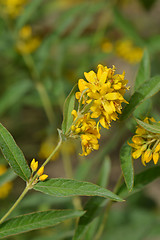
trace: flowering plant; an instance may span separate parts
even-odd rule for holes
[[[91,3],[82,0],[76,1],[8,0],[0,0],[0,25],[1,33],[0,47],[2,51],[1,74],[0,102],[0,148],[1,152],[0,163],[0,239],[17,239],[13,236],[18,234],[18,239],[48,240],[53,239],[93,240],[114,239],[120,240],[120,233],[124,231],[128,240],[132,235],[135,240],[143,239],[148,237],[148,230],[153,226],[153,233],[157,232],[159,225],[158,211],[145,212],[144,202],[155,208],[154,201],[143,193],[143,187],[160,177],[160,126],[158,105],[160,85],[160,75],[156,74],[159,69],[158,60],[150,63],[160,49],[159,37],[146,39],[139,35],[134,28],[121,12],[121,7],[115,5],[115,1],[108,3],[102,0]],[[152,76],[149,69],[154,64]],[[138,72],[134,64],[139,63]],[[86,17],[81,13],[87,10]],[[39,18],[39,14],[46,17],[43,19]],[[146,229],[142,230],[142,221]],[[109,13],[106,18],[106,8]],[[137,77],[132,76],[132,70]],[[55,13],[50,15],[53,8]],[[98,20],[96,26],[95,15]],[[143,208],[140,207],[143,200]]]

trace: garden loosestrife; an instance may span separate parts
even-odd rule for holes
[[[114,120],[115,122],[118,118],[118,113],[121,114],[121,110],[122,108],[121,104],[124,102],[125,103],[129,103],[123,98],[125,91],[129,89],[126,85],[128,81],[124,79],[125,73],[119,74],[115,74],[115,66],[112,67],[114,68],[108,68],[106,65],[105,67],[100,64],[98,66],[98,70],[97,75],[94,71],[86,72],[84,73],[86,80],[80,79],[78,83],[78,86],[80,91],[76,93],[76,97],[79,101],[81,98],[81,96],[84,90],[86,90],[86,92],[83,97],[83,104],[88,104],[92,102],[90,109],[91,113],[91,118],[99,118],[99,122],[103,127],[108,129],[110,127],[110,123]]]
[[[145,165],[146,167],[146,163],[150,162],[153,159],[154,164],[157,164],[158,161],[160,156],[160,134],[151,132],[145,129],[141,126],[138,126],[135,133],[136,133],[132,138],[132,143],[127,143],[134,149],[132,155],[135,160],[141,156],[141,160],[144,166]],[[156,122],[154,118],[150,118],[146,117],[144,120],[145,123],[149,123],[149,119],[152,122]]]
[[[71,136],[74,137],[80,137],[81,141],[82,149],[82,154],[79,155],[84,156],[86,156],[92,152],[94,150],[98,150],[99,148],[98,139],[100,139],[99,127],[94,119],[91,119],[91,117],[90,113],[87,113],[82,116],[84,117],[79,118],[77,121],[73,126],[72,124],[71,131],[72,129]],[[76,122],[77,114],[77,113],[74,109],[72,112],[73,117],[74,115],[74,119]]]
[[[17,50],[22,54],[29,54],[33,52],[39,47],[40,43],[41,42],[39,37],[37,36],[33,36],[32,30],[31,26],[27,25],[23,27],[19,32],[19,37],[17,43]]]
[[[84,73],[86,80],[82,79],[79,80],[78,85],[79,90],[75,95],[78,100],[79,104],[78,111],[74,109],[72,113],[74,120],[71,127],[70,137],[78,137],[81,139],[82,151],[82,156],[84,155],[86,156],[94,150],[99,150],[99,145],[98,141],[101,137],[100,133],[100,129],[99,125],[101,124],[103,127],[108,129],[111,125],[111,121],[118,119],[118,113],[121,115],[122,103],[129,103],[123,98],[126,89],[130,89],[126,85],[128,81],[124,79],[124,74],[115,74],[115,67],[111,68],[99,64],[97,75],[94,71],[86,72]]]

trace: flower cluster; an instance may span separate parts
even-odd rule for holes
[[[122,102],[128,103],[123,97],[125,92],[127,88],[126,85],[128,81],[124,79],[124,77],[125,73],[121,74],[115,74],[115,66],[112,67],[114,68],[108,68],[106,65],[105,67],[100,64],[98,66],[98,70],[97,75],[94,71],[86,72],[84,74],[87,81],[86,81],[82,79],[79,80],[78,85],[80,92],[76,92],[76,97],[79,101],[80,100],[82,93],[83,95],[84,89],[86,91],[83,97],[84,97],[83,104],[88,104],[92,102],[93,102],[90,108],[91,114],[91,118],[99,118],[99,122],[103,127],[108,129],[112,120],[117,121],[115,120],[119,118],[117,113],[121,114],[122,105],[121,107]]]
[[[17,50],[22,54],[29,54],[33,52],[39,47],[40,43],[41,42],[39,37],[35,36],[33,36],[32,30],[31,26],[27,25],[23,27],[19,32],[19,38],[17,42]]]
[[[76,122],[78,115],[75,109],[74,111],[73,109],[72,114],[74,117],[75,123],[71,128],[73,137],[74,136],[80,136],[81,140],[82,148],[82,154],[79,155],[84,156],[86,156],[91,153],[92,150],[98,150],[99,148],[98,140],[100,137],[99,129],[95,120],[91,119],[90,114],[91,113],[87,113],[82,116],[84,117],[79,118]]]
[[[12,188],[12,183],[10,182],[8,182],[6,183],[1,186],[0,187],[0,199],[3,199],[7,197],[10,192]],[[7,170],[6,166],[4,165],[0,165],[0,176],[4,174]]]
[[[30,165],[30,166],[32,170],[32,174],[37,171],[38,172],[36,173],[38,177],[38,178],[35,179],[35,183],[37,183],[38,179],[40,181],[45,181],[48,177],[48,175],[42,173],[44,173],[44,166],[40,167],[38,171],[37,170],[38,168],[38,161],[35,161],[35,159],[33,159]]]
[[[15,18],[20,15],[23,11],[24,7],[28,1],[29,0],[0,0],[0,3],[4,13],[7,15],[8,15],[12,18]]]
[[[143,49],[139,47],[134,46],[133,42],[130,40],[121,40],[116,43],[116,45],[115,50],[118,56],[122,57],[123,58],[128,62],[132,64],[134,64],[140,62],[143,55]]]
[[[150,162],[153,159],[154,164],[157,164],[158,161],[160,156],[160,134],[153,133],[148,131],[142,127],[140,126],[138,126],[136,130],[136,134],[132,137],[132,142],[134,143],[128,143],[130,146],[134,148],[132,155],[134,159],[138,159],[141,155],[141,160],[144,166],[145,165],[146,167],[146,163]],[[146,117],[144,120],[145,123],[149,123],[149,120],[153,122],[155,122],[155,119]]]
[[[123,97],[125,92],[128,87],[126,87],[127,82],[124,78],[125,73],[121,74],[115,74],[115,67],[111,68],[106,67],[99,64],[97,74],[93,71],[87,72],[84,73],[86,80],[80,79],[78,83],[79,90],[76,94],[76,98],[79,102],[79,108],[78,113],[75,109],[71,112],[74,117],[74,121],[71,130],[72,130],[71,135],[80,136],[81,139],[83,155],[87,156],[92,150],[96,150],[99,148],[98,139],[100,139],[100,129],[99,124],[108,129],[110,127],[113,120],[116,121],[118,118],[118,112],[120,115],[122,107],[121,103],[128,103]]]

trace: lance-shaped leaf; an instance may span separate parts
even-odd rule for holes
[[[0,123],[0,147],[3,154],[6,159],[10,165],[13,169],[16,174],[20,176],[23,180],[27,181],[30,177],[31,172],[22,152],[15,142],[13,138],[6,128]]]
[[[159,123],[157,124],[156,125],[153,121],[153,124],[151,121],[151,124],[146,123],[138,119],[136,119],[136,122],[142,127],[148,131],[153,133],[157,133],[160,134],[160,127]]]
[[[160,76],[155,76],[148,81],[141,85],[141,86],[131,97],[129,101],[129,102],[124,109],[120,118],[120,120],[123,120],[130,116],[136,107],[147,99],[151,97],[155,94],[160,90]]]
[[[125,182],[128,189],[130,191],[132,190],[134,181],[134,171],[132,158],[131,154],[132,148],[126,143],[128,142],[125,142],[120,151],[120,155],[121,167]]]
[[[17,175],[16,175],[12,169],[9,169],[9,170],[4,173],[4,174],[0,176],[0,186],[10,181],[11,181],[16,178]]]
[[[0,239],[13,235],[19,234],[25,232],[37,229],[39,229],[47,227],[54,226],[68,219],[72,219],[73,218],[82,216],[84,213],[84,211],[68,210],[49,210],[51,211],[37,212],[19,216],[8,220],[9,221],[6,221],[0,225]]]
[[[98,197],[93,197],[89,199],[84,208],[84,209],[86,212],[79,220],[75,233],[73,240],[79,240],[83,238],[85,233],[89,230],[89,227],[91,227],[91,222],[93,225],[93,222],[97,216],[98,216],[101,211],[103,206],[108,200]],[[104,162],[100,171],[99,179],[98,181],[100,185],[101,186],[105,187],[107,185],[109,177],[109,175],[111,167],[110,158],[108,157],[106,157]],[[95,228],[95,225],[94,226]]]
[[[73,88],[68,96],[65,101],[64,106],[63,115],[62,130],[64,134],[68,131],[73,121],[73,117],[71,113],[74,108],[75,104],[75,93],[77,90],[77,83]]]
[[[128,191],[125,184],[123,183],[119,189],[118,192],[119,195],[124,197],[128,197],[128,196],[133,194],[138,191],[139,191],[145,187],[145,186],[153,181],[159,177],[160,177],[160,166],[156,166],[158,167],[154,167],[146,170],[136,175],[135,174],[134,180],[135,178],[133,190],[130,192],[128,192]]]
[[[150,75],[150,63],[149,54],[146,48],[144,51],[144,52],[142,60],[139,67],[135,82],[135,88],[134,86],[135,91],[138,90],[141,85],[149,79]]]
[[[121,198],[112,192],[106,189],[92,183],[88,182],[77,181],[77,180],[54,178],[56,179],[51,179],[44,181],[46,182],[41,182],[37,183],[34,187],[34,189],[53,196],[65,197],[76,196],[98,196],[111,199],[115,201],[123,201]]]

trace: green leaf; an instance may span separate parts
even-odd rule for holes
[[[135,92],[131,97],[129,101],[129,102],[124,109],[120,118],[120,120],[123,120],[129,117],[138,105],[145,101],[147,99],[151,97],[155,94],[160,90],[160,77],[159,75],[152,78],[148,81],[141,85],[140,89]]]
[[[32,85],[30,81],[28,80],[22,80],[24,81],[19,81],[9,87],[1,98],[0,101],[0,115],[2,116],[5,112],[19,101],[21,101],[23,96],[26,94],[31,87]]]
[[[150,112],[152,108],[152,100],[150,99],[145,100],[142,104],[141,104],[137,107],[136,108],[133,113],[133,114],[135,118],[139,118],[143,119],[145,115],[146,116],[149,115]]]
[[[144,45],[144,40],[140,37],[138,33],[131,22],[130,23],[129,19],[126,19],[122,14],[117,7],[114,7],[113,10],[114,18],[114,22],[115,24],[118,28],[119,29],[123,32],[124,32],[124,34],[130,38],[132,38],[137,44]]]
[[[22,12],[24,13],[20,15],[17,19],[16,28],[19,29],[23,27],[31,18],[36,13],[37,9],[42,2],[44,0],[33,0],[35,1],[30,1],[25,8],[25,11]]]
[[[137,75],[136,76],[135,85],[134,89],[135,91],[139,89],[140,86],[150,78],[150,63],[149,54],[146,48],[144,51],[143,57],[140,64]]]
[[[138,119],[136,119],[136,122],[142,127],[148,131],[154,133],[156,133],[160,134],[160,126],[157,125],[153,123],[154,124],[149,124],[142,121]]]
[[[147,47],[150,53],[153,53],[151,54],[158,52],[156,51],[160,51],[160,35],[155,34],[157,35],[150,37],[147,41]]]
[[[79,220],[75,233],[73,240],[81,240],[86,232],[89,228],[90,225],[93,221],[99,214],[101,212],[101,208],[106,204],[108,200],[104,200],[103,198],[97,197],[92,197],[86,204],[84,208],[84,209],[86,212]]]
[[[30,169],[26,161],[22,152],[15,142],[12,136],[11,135],[4,126],[0,123],[0,147],[3,154],[6,159],[10,165],[13,169],[16,174],[19,175],[22,179],[26,181],[29,180],[31,174]]]
[[[150,168],[136,175],[135,174],[134,180],[135,178],[133,190],[130,192],[128,192],[128,191],[125,184],[123,183],[119,189],[118,192],[119,195],[126,198],[127,197],[130,195],[131,195],[142,189],[148,184],[155,180],[156,179],[160,177],[160,166],[155,167],[151,168]]]
[[[84,208],[86,212],[79,220],[73,240],[80,240],[89,229],[91,227],[91,223],[93,223],[93,222],[98,215],[101,209],[102,205],[104,205],[106,202],[107,201],[102,198],[98,197],[91,197],[93,198],[89,199]],[[106,157],[101,169],[99,179],[98,181],[100,185],[101,186],[105,187],[107,184],[111,167],[110,158],[108,157]]]
[[[44,181],[46,182],[41,182],[37,183],[34,187],[35,190],[40,191],[46,194],[48,194],[54,196],[62,197],[79,196],[98,196],[111,199],[115,201],[123,201],[120,197],[108,190],[99,186],[89,182],[85,182],[74,180],[67,179],[55,178],[56,179],[51,179]]]
[[[8,220],[0,225],[0,238],[4,238],[9,236],[14,235],[33,230],[57,225],[57,224],[61,223],[66,220],[82,216],[84,213],[84,211],[68,210],[49,210],[51,211],[37,212],[19,216]]]
[[[131,153],[132,149],[127,143],[126,141],[122,147],[121,146],[120,155],[121,167],[125,182],[127,187],[129,191],[132,191],[133,186],[134,182],[134,171],[132,157]]]
[[[17,175],[16,175],[12,169],[7,170],[3,175],[0,175],[0,186],[2,186],[2,185],[15,179]]]
[[[68,131],[73,121],[73,117],[71,113],[74,108],[75,104],[75,93],[78,89],[76,84],[73,88],[68,96],[65,101],[64,106],[63,115],[62,130],[64,134]]]

